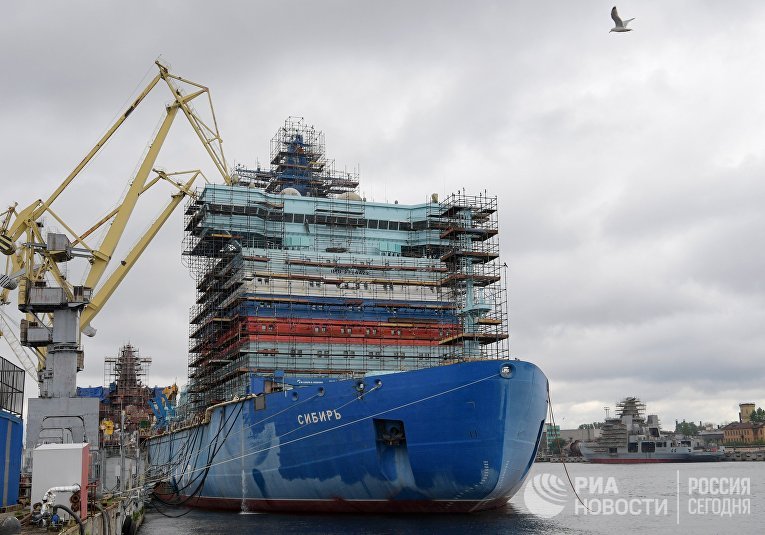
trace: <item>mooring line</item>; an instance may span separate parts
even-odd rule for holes
[[[574,486],[567,468],[566,463],[563,459],[563,455],[561,451],[561,462],[563,465],[567,478],[572,490],[580,503],[589,511],[592,512],[590,509],[582,499]],[[556,426],[554,418],[554,414],[553,407],[551,399],[550,392],[549,382],[548,381],[547,390],[547,395],[549,408],[550,418],[554,430]]]

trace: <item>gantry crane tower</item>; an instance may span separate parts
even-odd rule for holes
[[[46,200],[39,199],[19,210],[17,202],[0,215],[0,252],[6,256],[6,273],[0,276],[0,304],[8,305],[10,291],[18,290],[18,307],[25,315],[20,331],[19,342],[36,353],[37,363],[24,359],[6,321],[2,331],[27,371],[40,385],[40,401],[53,398],[74,398],[76,394],[76,373],[83,368],[83,354],[80,344],[80,333],[93,336],[96,332],[90,325],[171,214],[186,195],[194,195],[192,185],[199,176],[205,177],[200,170],[166,173],[154,168],[158,154],[179,111],[186,117],[225,183],[231,183],[209,89],[202,85],[170,73],[168,67],[157,61],[158,72],[130,105]],[[118,206],[82,232],[76,232],[54,209],[53,204],[157,85],[167,85],[174,99],[166,106],[161,124]],[[175,188],[160,214],[110,273],[105,277],[116,250],[141,195],[160,182],[169,182]],[[62,265],[76,258],[87,259],[84,282],[80,287],[70,284]],[[206,123],[190,103],[199,98],[206,100],[212,120]],[[51,218],[66,231],[44,233],[43,217]],[[90,241],[98,229],[106,229],[99,244]],[[70,413],[78,411],[77,407],[69,406]]]

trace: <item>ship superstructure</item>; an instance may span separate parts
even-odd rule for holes
[[[238,186],[208,186],[186,208],[185,258],[197,281],[198,303],[192,310],[189,360],[191,412],[201,411],[211,404],[254,392],[254,377],[311,376],[349,378],[373,371],[406,371],[477,358],[507,356],[504,288],[500,285],[495,197],[453,194],[440,203],[434,196],[422,204],[408,205],[364,201],[355,191],[359,181],[355,173],[337,172],[325,157],[323,135],[300,120],[290,118],[271,141],[271,170],[265,171],[237,168]]]

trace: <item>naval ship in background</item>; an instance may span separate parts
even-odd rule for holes
[[[337,171],[324,154],[324,135],[298,118],[289,118],[272,139],[269,169],[236,167],[233,185],[207,185],[185,208],[184,260],[197,282],[197,301],[190,313],[189,385],[175,423],[146,441],[149,480],[158,482],[155,496],[169,504],[248,511],[463,512],[502,507],[522,484],[534,460],[547,412],[547,377],[533,364],[508,357],[506,293],[500,271],[496,196],[455,193],[440,201],[435,194],[419,205],[367,201],[358,194],[358,174]]]
[[[723,459],[725,450],[713,451],[701,451],[692,449],[692,441],[682,437],[677,437],[672,433],[663,433],[657,415],[645,415],[645,406],[637,397],[628,397],[617,403],[617,417],[606,419],[601,429],[601,435],[596,441],[572,444],[572,450],[578,450],[587,461],[594,463],[614,464],[699,462],[718,461]]]

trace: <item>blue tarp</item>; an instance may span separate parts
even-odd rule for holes
[[[23,424],[21,418],[4,410],[0,410],[0,482],[6,482],[0,485],[0,507],[15,505],[18,501],[19,485],[14,483],[19,481],[21,469]]]
[[[93,398],[97,398],[101,401],[104,401],[106,398],[108,393],[102,385],[97,387],[77,387],[77,396],[80,397]]]

